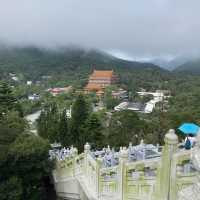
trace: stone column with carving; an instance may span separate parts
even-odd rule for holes
[[[172,158],[173,154],[177,151],[178,139],[178,138],[173,129],[170,129],[166,135],[164,140],[165,142],[164,148],[162,154],[161,165],[159,177],[159,195],[158,199],[161,200],[170,200],[171,194],[175,188],[173,188],[173,182],[172,171],[175,169],[172,169]]]
[[[74,178],[76,174],[76,158],[78,154],[78,152],[77,148],[72,147],[72,151],[73,161],[73,174]]]
[[[86,143],[84,146],[84,155],[85,153],[84,158],[84,171],[86,177],[88,173],[88,154],[90,153],[91,145],[90,147],[89,143]]]
[[[100,171],[103,161],[102,157],[100,155],[97,159],[97,163],[96,174],[96,190],[97,196],[100,200],[101,190],[101,180]]]
[[[121,200],[125,200],[126,190],[127,185],[126,184],[126,168],[125,164],[127,163],[128,159],[128,149],[125,147],[121,148],[120,147],[119,160],[119,192],[120,198]]]

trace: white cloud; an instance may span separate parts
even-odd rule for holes
[[[70,44],[102,49],[114,49],[115,51],[122,52],[130,57],[156,57],[170,55],[177,55],[199,53],[200,49],[199,37],[200,33],[200,14],[199,10],[200,4],[199,0],[141,0],[139,1],[127,0],[61,0],[57,1],[53,0],[0,0],[0,41],[11,44],[24,45],[35,45],[52,47],[57,46],[62,46]]]

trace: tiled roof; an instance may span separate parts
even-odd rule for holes
[[[113,71],[111,70],[100,70],[102,71],[98,70],[94,70],[91,76],[94,77],[112,77],[113,75]]]
[[[103,87],[99,84],[92,83],[88,83],[85,88],[87,90],[101,90],[102,88]]]

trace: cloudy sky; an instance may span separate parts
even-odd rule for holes
[[[48,47],[55,47],[69,45],[77,45],[105,50],[117,55],[131,59],[140,58],[162,57],[169,58],[177,55],[200,54],[200,0],[0,0],[0,43],[4,43],[12,45],[32,45]]]

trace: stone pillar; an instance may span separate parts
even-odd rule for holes
[[[76,156],[78,155],[78,151],[77,148],[72,147],[72,151],[73,161],[73,174],[74,178],[76,174]]]
[[[128,160],[128,149],[125,147],[121,148],[120,147],[119,160],[119,192],[120,198],[121,200],[125,200],[126,186],[126,169],[125,165]]]
[[[91,148],[92,147],[88,144],[90,143],[86,143],[84,146],[84,151],[85,153],[89,153]]]
[[[88,154],[90,153],[91,145],[90,147],[89,143],[86,143],[84,146],[84,155],[85,153],[84,158],[84,172],[87,177],[88,169]]]
[[[103,160],[101,156],[100,155],[97,159],[97,163],[96,174],[96,191],[98,199],[100,199],[101,191],[101,180],[100,171],[102,164]]]
[[[175,170],[172,166],[173,166],[173,161],[172,163],[173,157],[173,155],[176,151],[177,150],[178,138],[173,129],[170,129],[166,135],[164,140],[165,142],[164,148],[162,154],[161,164],[159,182],[159,192],[160,200],[172,200],[171,197],[172,191],[176,188],[172,188],[174,187],[173,182],[174,177],[172,177],[172,171]]]

